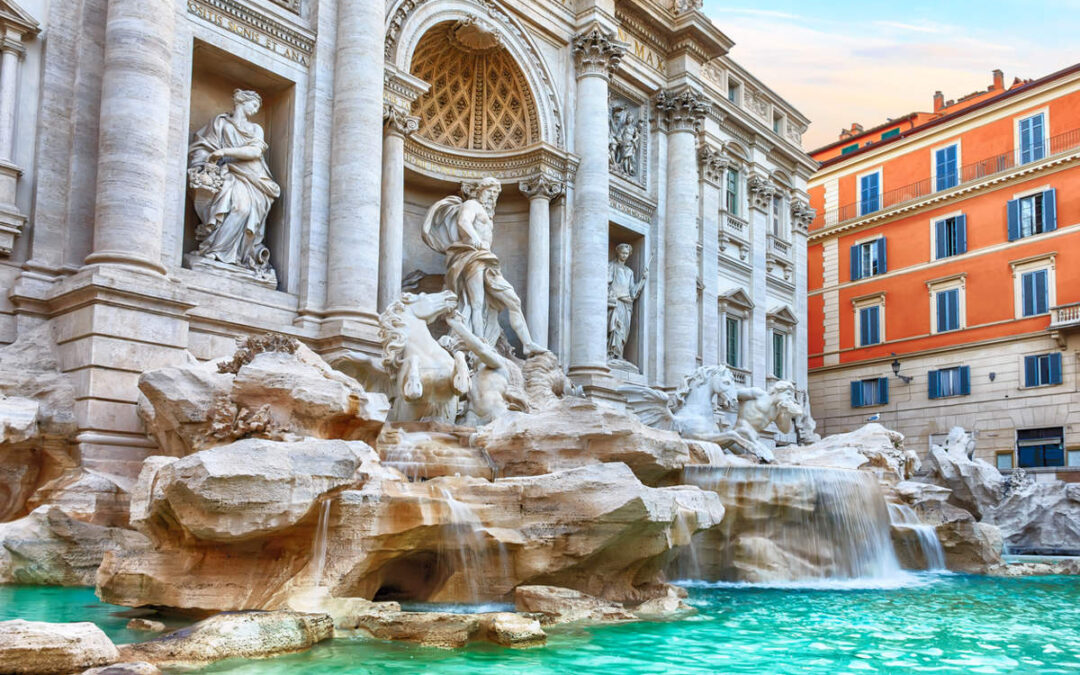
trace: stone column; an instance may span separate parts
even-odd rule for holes
[[[762,302],[767,296],[767,253],[770,211],[772,198],[775,193],[775,188],[771,180],[761,174],[753,173],[748,176],[746,183],[750,209],[749,214],[752,260],[751,297],[758,303]],[[768,306],[759,303],[754,311],[748,333],[748,364],[752,371],[752,385],[758,387],[765,388],[767,384],[768,370],[768,356],[771,350],[771,340],[768,334],[767,317]]]
[[[595,26],[573,40],[573,51],[578,72],[575,117],[575,151],[581,158],[575,179],[574,214],[571,236],[571,340],[570,373],[578,376],[602,375],[608,373],[606,351],[607,305],[606,271],[608,254],[609,190],[609,156],[608,147],[609,125],[609,82],[611,74],[618,67],[627,47]]]
[[[664,228],[665,264],[665,328],[664,383],[675,385],[697,368],[697,351],[698,321],[697,303],[698,266],[693,262],[697,260],[699,179],[695,137],[711,107],[706,98],[696,91],[685,89],[679,92],[662,91],[657,97],[658,119],[666,130],[668,139],[665,223]]]
[[[544,347],[548,347],[550,291],[550,202],[563,193],[564,184],[540,173],[535,177],[519,183],[519,189],[530,201],[527,268],[526,302],[525,315],[534,341]]]
[[[111,263],[165,274],[161,260],[163,224],[167,194],[166,171],[174,165],[168,155],[175,12],[175,3],[158,0],[110,0],[107,12],[100,117],[99,148],[93,252],[86,260],[86,264]]]
[[[719,248],[719,221],[721,196],[728,160],[721,151],[705,144],[699,151],[702,190],[701,221],[702,264],[701,269],[703,287],[702,336],[702,365],[714,365],[720,362],[719,349],[719,338],[720,326],[718,308],[719,266],[718,262]]]
[[[14,139],[15,105],[17,97],[17,88],[19,63],[24,50],[21,41],[21,37],[5,32],[0,38],[0,161],[12,162],[13,158]]]
[[[807,286],[807,244],[808,230],[816,215],[815,211],[808,202],[796,197],[791,203],[793,264],[795,287],[795,313],[801,322],[794,327],[791,378],[801,390],[807,388],[808,331],[807,320],[808,313]]]
[[[330,207],[328,231],[326,314],[328,318],[360,320],[373,327],[377,320],[379,265],[374,252],[379,250],[381,211],[383,125],[384,3],[365,0],[339,0],[338,5],[330,170]]]
[[[407,114],[387,103],[384,107],[384,127],[381,202],[381,225],[380,230],[378,310],[382,311],[400,296],[402,280],[404,214],[404,155],[405,137],[418,129],[419,118]]]

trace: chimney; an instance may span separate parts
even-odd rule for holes
[[[1004,75],[1002,69],[996,69],[992,71],[993,76],[993,80],[992,91],[1000,91],[1004,89]]]
[[[933,99],[933,109],[935,113],[939,112],[945,107],[944,100],[943,92],[939,90],[935,92]]]

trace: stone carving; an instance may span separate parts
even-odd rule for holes
[[[609,78],[611,74],[617,70],[627,50],[627,44],[618,41],[612,36],[605,33],[599,27],[595,27],[590,30],[574,38],[572,44],[572,50],[579,73],[583,75],[598,75]]]
[[[531,412],[547,410],[557,405],[567,396],[584,397],[581,388],[574,385],[567,376],[553,353],[546,351],[529,357],[521,368],[525,383],[525,390]]]
[[[640,279],[635,281],[633,271],[626,263],[632,252],[631,244],[621,243],[616,248],[616,258],[609,263],[608,270],[608,359],[618,362],[622,361],[633,315],[633,307],[647,280],[650,270],[646,267],[643,271]]]
[[[262,353],[279,352],[287,354],[295,354],[300,346],[299,341],[294,338],[277,333],[267,333],[237,340],[237,350],[231,358],[218,364],[218,373],[224,373],[237,374],[242,367],[252,362],[257,355]]]
[[[809,395],[809,391],[803,390],[798,392],[798,402],[803,413],[795,420],[795,428],[798,445],[818,443],[822,437],[816,431],[817,424],[811,413],[811,409]]]
[[[384,104],[383,111],[384,127],[387,132],[407,136],[418,130],[420,122],[420,118],[409,114],[390,104]]]
[[[609,119],[609,164],[612,170],[623,175],[634,178],[638,177],[639,167],[640,148],[645,128],[645,121],[622,103],[616,103],[611,107]]]
[[[532,199],[536,196],[550,201],[562,194],[565,189],[566,185],[564,181],[553,178],[545,174],[539,174],[532,178],[520,181],[518,185],[519,189],[527,198]]]
[[[276,274],[269,262],[270,251],[264,244],[266,219],[273,203],[281,194],[280,186],[273,180],[264,156],[268,148],[261,127],[249,119],[260,110],[262,99],[255,91],[235,90],[233,98],[235,110],[217,116],[197,133],[189,149],[189,185],[193,193],[194,208],[201,222],[196,229],[197,249],[186,257],[193,268],[238,268],[265,285],[276,288]]]
[[[687,88],[676,92],[663,90],[655,97],[659,118],[669,131],[699,131],[706,115],[711,111],[712,106],[707,97],[693,89]]]
[[[524,387],[524,379],[521,369],[512,358],[502,355],[493,347],[472,333],[459,316],[448,316],[446,322],[454,336],[475,356],[476,368],[470,379],[468,395],[468,409],[465,416],[465,424],[469,426],[481,426],[512,411],[527,412],[529,408]]]
[[[724,181],[727,169],[731,163],[729,157],[719,150],[709,145],[703,145],[699,151],[698,156],[702,177],[706,180],[717,186],[722,186]]]
[[[520,341],[526,356],[545,350],[532,340],[517,293],[501,273],[499,260],[491,250],[494,227],[494,210],[501,188],[496,179],[488,177],[473,185],[463,185],[464,200],[456,196],[447,197],[432,206],[422,226],[422,238],[429,247],[446,256],[445,286],[454,293],[458,302],[458,309],[470,331],[493,346],[504,336],[497,317],[501,311],[507,310],[510,325]]]
[[[816,210],[812,208],[808,202],[797,199],[792,200],[790,209],[793,225],[797,231],[805,232],[808,231],[810,225],[816,217]]]
[[[681,385],[671,395],[640,385],[626,385],[617,390],[626,398],[629,408],[647,425],[661,429],[672,430],[687,438],[710,441],[717,441],[727,437],[720,427],[720,421],[715,412],[716,407],[730,409],[737,404],[739,390],[729,369],[723,365],[700,367],[684,379]]]
[[[747,189],[750,196],[751,206],[760,210],[768,212],[771,206],[772,197],[777,193],[777,189],[773,182],[768,178],[759,174],[751,174],[747,179]]]
[[[702,10],[704,0],[672,0],[671,7],[673,13],[677,16]]]
[[[783,433],[790,433],[794,425],[794,421],[803,415],[803,409],[796,397],[797,392],[794,384],[788,381],[781,380],[774,383],[767,392],[757,388],[741,389],[736,396],[739,404],[734,428],[719,442],[726,447],[735,447],[766,462],[771,462],[774,458],[772,451],[760,441],[760,433],[773,423]]]

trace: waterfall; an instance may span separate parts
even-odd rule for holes
[[[889,511],[874,474],[862,471],[813,467],[760,465],[746,466],[704,466],[685,467],[683,481],[718,493],[727,511],[720,526],[695,536],[695,551],[704,581],[782,582],[819,580],[894,579],[903,575],[891,541]]]
[[[504,583],[510,576],[508,565],[509,558],[505,545],[499,540],[491,535],[471,506],[455,498],[448,488],[440,487],[439,492],[450,513],[450,524],[446,548],[454,553],[459,573],[467,591],[469,603],[479,603],[483,597],[490,596],[492,587],[498,583]],[[488,555],[489,539],[496,544],[494,556]]]
[[[916,514],[908,505],[889,503],[888,506],[891,525],[897,528],[912,531],[917,538],[926,561],[928,571],[941,571],[946,570],[944,550],[933,526],[922,523]]]
[[[330,499],[327,499],[322,502],[313,549],[313,554],[316,564],[315,572],[313,580],[313,586],[317,587],[321,585],[327,556],[329,516],[332,503]]]

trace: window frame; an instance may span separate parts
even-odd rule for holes
[[[854,314],[854,345],[858,348],[870,347],[884,344],[886,340],[885,302],[886,296],[885,292],[875,293],[875,294],[852,299],[852,303]],[[878,343],[862,344],[862,331],[863,311],[872,308],[877,308],[878,328]]]
[[[1056,468],[1068,466],[1068,446],[1066,442],[1065,429],[1063,425],[1059,427],[1043,427],[1019,429],[1014,430],[1014,467],[1023,469],[1034,468]],[[1058,445],[1061,454],[1061,464],[1030,464],[1026,465],[1021,462],[1021,447],[1031,448],[1047,446],[1051,443],[1044,442],[1056,438]],[[1021,440],[1021,433],[1026,432],[1047,431],[1056,429],[1060,431],[1057,437],[1048,436],[1044,438],[1033,438]]]
[[[958,139],[935,147],[930,149],[931,179],[931,184],[935,192],[940,192],[955,188],[960,185],[961,181],[962,157],[962,141]],[[937,156],[939,152],[945,151],[954,147],[956,148],[955,169],[955,183],[946,187],[939,187],[938,182],[939,181]]]
[[[1020,389],[1028,390],[1059,386],[1063,385],[1065,381],[1064,374],[1064,359],[1061,351],[1051,351],[1024,355],[1020,357],[1020,366],[1019,371]],[[1030,384],[1027,375],[1027,367],[1030,359],[1036,359],[1036,375],[1039,380],[1036,384]],[[1042,368],[1041,359],[1048,359],[1047,374],[1047,381],[1041,381]],[[1057,365],[1056,369],[1058,381],[1054,381],[1055,361]]]
[[[727,100],[732,103],[738,106],[741,105],[742,93],[742,84],[738,80],[734,79],[729,76],[727,84]]]
[[[724,206],[727,213],[734,216],[739,217],[740,209],[739,210],[740,180],[741,175],[739,167],[729,166],[726,171],[725,177],[724,198]]]
[[[928,372],[928,399],[933,400],[971,395],[971,371],[969,365],[956,365],[935,369]],[[942,376],[945,372],[949,374],[950,390],[946,394],[942,389]],[[955,390],[952,389],[953,377],[955,373]]]
[[[857,175],[856,178],[856,192],[858,200],[858,213],[859,217],[864,217],[883,210],[883,167],[878,167],[874,169]],[[873,210],[867,211],[864,203],[863,192],[863,180],[877,175],[877,206]]]
[[[1056,304],[1056,251],[1016,260],[1010,262],[1013,278],[1014,302],[1014,318],[1018,320],[1049,315]],[[1023,275],[1039,271],[1047,271],[1047,312],[1028,315],[1024,315],[1023,298]]]
[[[930,261],[943,260],[965,254],[969,251],[967,236],[967,215],[962,211],[955,211],[950,213],[939,215],[931,218],[929,222],[930,228]],[[937,225],[951,219],[954,219],[961,224],[964,234],[963,239],[964,244],[963,249],[953,254],[946,254],[942,256],[938,256],[939,237],[937,231]]]
[[[745,361],[744,356],[744,342],[743,335],[745,331],[745,319],[741,316],[730,312],[725,314],[723,342],[724,348],[724,363],[730,367],[742,369]],[[731,363],[729,358],[730,354],[731,326],[731,322],[735,322],[736,328],[735,336],[736,338],[735,350],[737,363]]]
[[[851,381],[849,385],[851,396],[849,403],[853,409],[858,409],[872,407],[888,406],[889,400],[889,394],[888,377],[873,377],[871,378],[863,378]],[[874,401],[866,403],[863,394],[868,386],[875,392]],[[856,385],[860,386],[858,399],[859,403],[855,403],[855,389]]]
[[[930,334],[934,335],[962,331],[967,328],[966,317],[966,272],[961,274],[934,280],[926,282],[930,297],[929,317],[930,321]],[[938,305],[937,294],[953,290],[958,290],[958,328],[938,331]]]
[[[1016,151],[1016,165],[1021,166],[1045,159],[1049,154],[1050,106],[1043,107],[1014,116],[1014,147]],[[1042,115],[1042,156],[1025,161],[1023,159],[1023,143],[1022,122]]]
[[[769,370],[770,376],[778,380],[788,379],[789,371],[789,364],[790,334],[786,331],[773,327],[770,331],[770,357]],[[779,363],[776,358],[777,354],[777,338],[781,339],[780,348],[780,358]],[[779,373],[776,371],[779,365]]]

